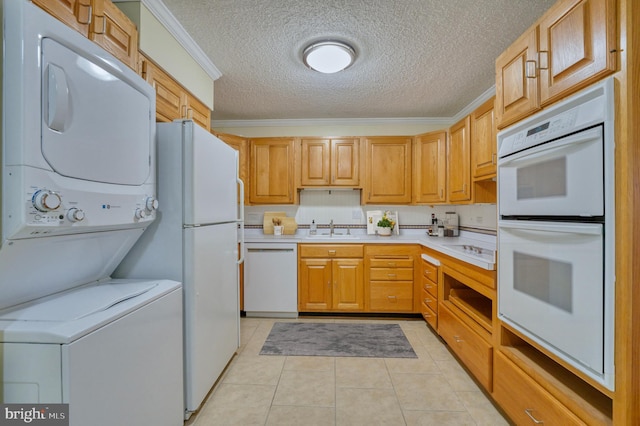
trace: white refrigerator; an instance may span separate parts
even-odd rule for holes
[[[185,419],[198,409],[207,394],[239,346],[239,327],[238,244],[243,241],[243,196],[238,197],[238,185],[243,193],[243,187],[238,175],[238,152],[190,120],[157,124],[157,142],[158,202],[157,219],[147,230],[115,272],[113,276],[133,278],[157,278],[172,279],[183,283],[184,327]]]

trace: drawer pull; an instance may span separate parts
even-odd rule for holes
[[[390,302],[395,302],[393,303],[397,302],[397,297],[395,296],[387,296],[387,297]]]
[[[388,262],[388,266],[393,267],[397,266],[396,265],[396,263],[394,262]]]
[[[544,424],[544,422],[535,418],[532,414],[533,409],[526,409],[524,410],[528,417],[536,424]]]
[[[424,300],[425,304],[428,304],[432,302],[432,300],[428,298],[425,298]]]
[[[424,271],[425,275],[430,275],[431,273],[431,271],[426,270]]]
[[[456,334],[455,336],[453,336],[455,341],[457,342],[455,343],[460,343],[465,341],[458,336]]]
[[[387,274],[389,278],[393,278],[397,277],[397,274]]]
[[[336,254],[336,250],[328,250],[328,255],[331,255],[332,256]]]
[[[425,317],[429,317],[429,318],[433,316],[429,313],[425,312],[423,312],[423,316]]]
[[[433,287],[433,285],[427,284],[426,285],[425,283],[424,288],[428,290],[428,289],[432,289]]]

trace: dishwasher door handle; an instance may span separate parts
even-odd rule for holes
[[[247,251],[250,252],[292,252],[295,250],[291,248],[259,248],[261,249],[255,248],[248,248]]]

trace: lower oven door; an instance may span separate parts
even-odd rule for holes
[[[556,223],[523,221],[500,221],[498,237],[499,245],[499,262],[498,275],[499,291],[498,302],[499,318],[571,364],[590,375],[601,376],[604,372],[604,251],[603,228],[601,224]]]

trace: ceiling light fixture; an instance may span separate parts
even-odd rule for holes
[[[350,46],[343,42],[330,40],[314,43],[305,48],[303,52],[303,60],[306,66],[316,71],[329,74],[338,72],[347,68],[354,62],[356,55],[355,50]]]

